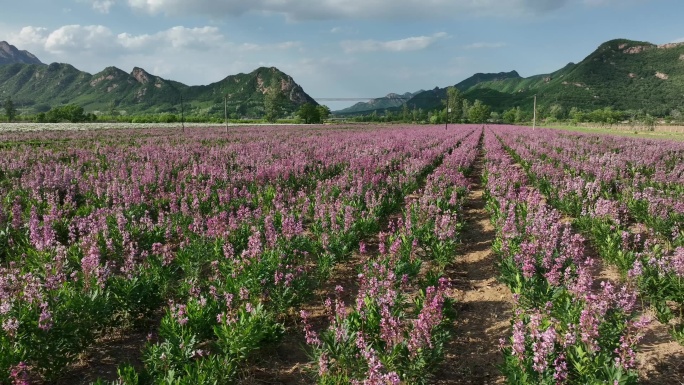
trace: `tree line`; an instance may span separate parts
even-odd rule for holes
[[[376,111],[351,117],[347,120],[362,122],[396,122],[426,124],[465,123],[486,123],[525,124],[532,121],[533,115],[528,106],[518,106],[498,112],[480,100],[471,101],[463,96],[457,88],[449,87],[441,108],[429,110],[405,104],[401,108]],[[17,120],[44,123],[71,122],[75,123],[100,121],[111,122],[146,123],[174,123],[179,121],[205,123],[223,123],[227,117],[223,116],[172,113],[168,112],[152,115],[119,115],[112,106],[106,114],[85,113],[83,107],[73,104],[54,107],[46,112],[41,112],[35,115],[20,115],[12,99],[8,96],[3,103],[5,121],[13,122]],[[659,121],[669,124],[684,124],[684,113],[674,109],[667,116],[659,119],[641,110],[632,110],[622,111],[607,107],[590,110],[583,110],[576,107],[566,108],[559,104],[544,105],[540,104],[537,109],[537,122],[550,124],[555,123],[612,125],[622,123],[638,123],[652,128]],[[276,122],[285,119],[289,122],[309,124],[325,122],[331,115],[331,111],[327,106],[308,103],[302,104],[296,112],[290,113],[285,111],[286,97],[274,83],[267,89],[263,103],[263,116],[252,121]],[[232,115],[230,121],[244,122],[245,120]]]
[[[426,124],[465,123],[526,124],[532,122],[534,115],[532,106],[518,106],[498,111],[481,101],[476,99],[472,102],[464,97],[456,87],[449,87],[441,108],[429,110],[421,108],[409,107],[406,103],[398,109],[388,109],[382,112],[374,111],[367,114],[355,115],[348,120],[362,122],[396,122]],[[668,124],[684,124],[684,114],[676,109],[671,110],[666,116],[658,118],[642,110],[618,110],[608,107],[586,110],[576,107],[566,108],[559,104],[553,104],[546,106],[539,104],[537,108],[536,115],[537,122],[549,124],[558,123],[576,124],[589,123],[608,126],[627,123],[632,124],[636,123],[649,127],[654,127],[656,123],[661,122]]]

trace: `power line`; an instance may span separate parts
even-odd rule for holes
[[[336,98],[313,98],[314,100],[319,101],[361,101],[382,100],[408,100],[412,98],[410,97],[381,97],[359,98],[349,98],[340,97]]]
[[[442,95],[427,94],[427,95],[420,94],[410,97],[405,97],[401,96],[395,97],[358,97],[354,98],[350,97],[338,97],[312,98],[317,101],[377,101],[386,100],[390,101],[395,100],[399,101],[435,99],[439,99]],[[608,102],[615,101],[616,97],[611,95],[598,95],[576,96],[563,96],[559,97],[554,94],[549,95],[543,94],[537,94],[542,98],[547,97],[557,102],[575,102],[598,101]],[[484,95],[472,95],[471,97],[479,98],[483,100],[518,100],[526,98],[533,99],[535,95],[517,95],[513,94],[495,95]],[[631,95],[628,100],[635,101],[647,101],[652,102],[656,98],[650,97],[643,97],[636,95]],[[679,101],[682,99],[672,99],[671,97],[670,101]],[[669,100],[664,99],[660,99],[661,102],[666,102]]]

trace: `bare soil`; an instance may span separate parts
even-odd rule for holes
[[[119,330],[98,338],[96,343],[82,355],[77,362],[71,365],[64,377],[56,381],[56,385],[71,385],[90,384],[100,379],[107,381],[115,381],[118,377],[117,369],[124,364],[128,364],[139,370],[143,367],[142,356],[142,350],[148,338],[149,333],[142,331]]]
[[[637,305],[652,321],[646,329],[643,338],[637,346],[637,368],[640,384],[655,385],[665,384],[684,385],[684,346],[680,345],[669,333],[669,326],[658,322],[653,312],[648,309],[648,304],[642,302]],[[601,282],[609,282],[615,285],[622,285],[624,280],[617,267],[603,260],[590,242],[586,242],[585,251],[595,262],[593,274],[595,278],[592,290],[599,291]]]
[[[287,326],[286,334],[282,342],[276,345],[263,350],[259,355],[256,362],[244,372],[243,378],[239,383],[243,385],[264,384],[293,385],[298,384],[316,384],[312,372],[316,368],[311,364],[312,359],[307,354],[307,347],[304,334],[304,327],[298,314],[292,314],[286,322]],[[358,289],[357,276],[366,258],[358,253],[354,253],[349,260],[336,264],[329,279],[324,282],[315,292],[313,298],[299,308],[310,313],[309,321],[317,332],[324,330],[328,325],[329,320],[323,302],[328,298],[335,298],[335,289],[338,285],[344,288],[340,298],[347,304],[351,304],[356,296]],[[366,247],[369,254],[377,253],[377,240]]]
[[[481,174],[482,164],[477,162],[470,192],[464,208],[465,224],[461,252],[456,261],[447,271],[453,285],[452,292],[457,313],[453,324],[454,334],[451,342],[446,348],[445,360],[439,369],[434,383],[442,385],[471,384],[501,384],[505,381],[498,368],[503,361],[499,340],[506,337],[509,333],[512,304],[512,296],[510,290],[497,280],[498,273],[496,259],[491,249],[492,243],[495,237],[495,231],[490,221],[483,197],[483,188],[478,180]]]
[[[655,320],[655,316],[652,314],[653,321],[647,330],[643,339],[639,345],[639,350],[637,354],[637,362],[640,380],[641,384],[651,385],[668,384],[679,385],[684,384],[684,347],[674,340],[669,333],[669,327]]]

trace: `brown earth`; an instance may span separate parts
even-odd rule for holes
[[[453,292],[457,314],[454,321],[454,335],[445,352],[445,360],[439,369],[434,383],[442,385],[471,384],[501,384],[505,381],[498,368],[504,360],[499,348],[499,340],[508,336],[512,314],[512,296],[510,290],[497,280],[496,258],[491,249],[495,234],[494,228],[490,221],[483,197],[484,190],[479,180],[481,174],[482,164],[478,161],[471,191],[465,204],[463,242],[461,252],[455,264],[448,269],[448,276],[452,279]]]
[[[669,333],[669,327],[655,320],[655,316],[650,314],[654,320],[648,328],[643,339],[639,345],[639,350],[637,354],[637,365],[641,384],[653,385],[666,384],[670,384],[679,385],[684,384],[684,347],[674,340]]]
[[[312,358],[307,355],[304,328],[299,314],[291,314],[286,322],[287,328],[284,339],[278,345],[262,349],[255,363],[243,373],[243,379],[238,383],[243,385],[264,384],[293,385],[298,384],[315,384],[313,373],[316,367],[312,363]],[[312,299],[299,308],[310,313],[309,320],[314,330],[319,332],[325,329],[329,322],[323,302],[328,298],[335,298],[335,287],[339,285],[345,289],[340,297],[347,304],[353,303],[358,290],[357,276],[366,258],[358,253],[353,253],[349,260],[336,264],[329,279],[325,280],[315,292]],[[367,246],[368,254],[377,253],[377,240]]]
[[[143,331],[117,330],[99,337],[96,343],[80,356],[78,361],[71,365],[62,378],[54,383],[58,385],[90,384],[100,379],[107,381],[114,381],[118,378],[117,369],[124,364],[128,364],[139,370],[143,367],[142,356],[142,350],[151,333]]]

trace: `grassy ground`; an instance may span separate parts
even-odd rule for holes
[[[662,131],[657,129],[653,131],[633,130],[626,127],[613,128],[603,127],[588,127],[568,125],[543,125],[539,127],[565,130],[586,133],[590,133],[614,135],[641,138],[671,140],[684,141],[684,133]]]

